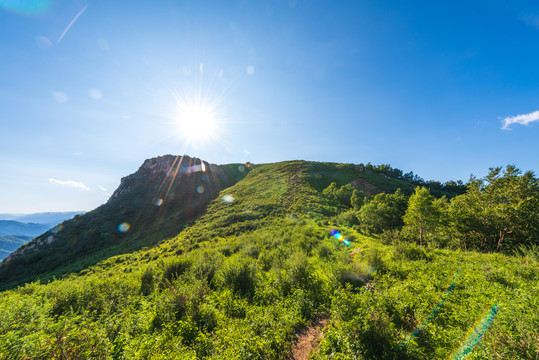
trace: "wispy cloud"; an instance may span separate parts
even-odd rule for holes
[[[84,184],[85,183],[72,181],[71,180],[65,181],[58,180],[53,178],[48,178],[49,182],[55,184],[71,187],[76,188],[78,188],[84,191],[88,191],[91,189]]]
[[[539,121],[539,111],[537,111],[530,113],[526,114],[522,114],[510,117],[507,117],[503,119],[503,124],[502,129],[505,130],[510,130],[510,126],[513,124],[528,125],[533,122],[538,121]]]
[[[87,8],[89,6],[87,5],[77,14],[67,26],[60,36],[57,41],[57,44],[59,44],[62,40],[65,35],[69,30],[71,27],[82,14]]]
[[[98,185],[98,188],[102,190],[103,191],[107,191],[108,189],[100,185]]]

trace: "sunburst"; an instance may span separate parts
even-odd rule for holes
[[[219,119],[215,109],[211,105],[198,101],[192,101],[188,102],[179,100],[177,104],[178,109],[175,117],[177,129],[180,136],[187,141],[188,144],[198,145],[203,144],[215,139],[217,137],[219,130]]]

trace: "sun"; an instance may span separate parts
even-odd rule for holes
[[[192,79],[179,84],[166,86],[172,101],[167,100],[163,103],[165,112],[160,115],[167,119],[167,131],[166,138],[182,145],[182,152],[197,151],[207,151],[215,148],[228,146],[226,139],[227,129],[231,123],[223,104],[232,85],[224,86],[221,82],[221,75],[217,78],[212,78],[209,85],[204,85],[202,74],[203,68],[201,64],[198,79]]]
[[[179,134],[191,144],[199,144],[214,139],[218,131],[218,123],[217,116],[212,106],[198,102],[188,103],[179,102],[176,117],[178,130]]]

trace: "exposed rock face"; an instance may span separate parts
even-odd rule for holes
[[[140,172],[144,172],[150,175],[154,175],[163,174],[169,175],[173,170],[174,166],[181,161],[183,163],[182,158],[188,161],[192,158],[185,156],[182,157],[170,155],[165,155],[145,160],[138,170]]]
[[[350,183],[356,190],[363,191],[364,194],[369,195],[375,195],[384,191],[378,187],[369,183],[369,182],[362,178],[358,178],[356,179],[351,181]]]
[[[181,156],[167,155],[161,156],[145,160],[136,173],[122,178],[121,181],[120,186],[115,190],[110,199],[115,198],[122,194],[130,191],[133,185],[135,176],[154,177],[159,177],[163,176],[168,177],[173,176],[178,173],[186,173],[193,167],[198,166],[203,169],[210,166],[210,165],[197,158],[192,158],[186,155]]]

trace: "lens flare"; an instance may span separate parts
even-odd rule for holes
[[[188,174],[198,172],[204,172],[206,171],[206,167],[203,161],[201,164],[196,164],[188,167],[182,168],[180,169],[180,173],[184,174]]]
[[[234,197],[231,195],[225,195],[222,197],[222,201],[225,203],[232,203],[234,201]]]
[[[61,224],[59,224],[50,229],[51,232],[53,233],[57,233],[64,229],[64,226],[62,222]]]
[[[126,222],[119,224],[118,227],[119,228],[117,228],[119,232],[123,233],[127,232],[130,228],[130,224]]]
[[[457,350],[456,350],[447,358],[456,359],[463,359],[470,354],[473,349],[478,343],[482,337],[486,332],[492,323],[497,313],[498,309],[498,303],[494,303],[492,307],[486,309],[471,327],[468,331],[466,335]]]
[[[459,267],[454,274],[450,282],[449,286],[447,286],[443,294],[439,300],[434,307],[430,308],[429,313],[422,323],[406,336],[405,340],[402,341],[398,346],[399,348],[406,345],[409,341],[419,333],[437,314],[441,308],[449,294],[451,293],[455,285],[456,280],[460,271]]]
[[[340,232],[334,229],[330,231],[330,233],[331,235],[342,243],[347,246],[350,246],[350,242],[346,239],[344,237]]]
[[[101,91],[97,89],[94,88],[89,90],[89,95],[92,99],[96,100],[100,100],[103,96]]]
[[[204,193],[205,190],[204,186],[200,185],[202,186],[198,186],[197,189],[197,193],[201,194]]]
[[[53,43],[49,39],[44,36],[39,36],[37,37],[36,38],[36,44],[42,49],[49,49],[53,47]]]
[[[52,95],[54,100],[59,103],[64,103],[68,101],[68,95],[60,91],[54,91]]]
[[[11,0],[0,0],[0,7],[13,12],[21,14],[30,15],[36,15],[43,14],[49,11],[52,7],[52,0],[35,0],[31,1]]]
[[[102,50],[109,50],[110,48],[109,42],[105,39],[98,39],[97,42],[98,47]]]

